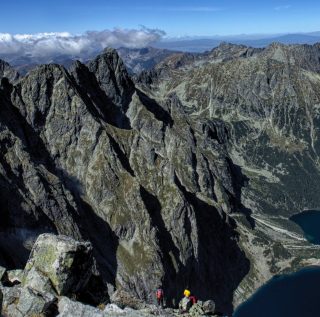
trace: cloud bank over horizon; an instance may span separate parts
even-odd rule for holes
[[[158,41],[165,35],[164,31],[157,29],[150,29],[142,26],[140,29],[126,29],[116,28],[111,30],[95,31],[88,31],[80,35],[76,35],[66,32],[60,32],[28,34],[20,34],[0,33],[0,55],[28,55],[34,57],[38,57],[60,55],[79,55],[88,54],[99,51],[107,47],[119,48],[120,47],[139,48],[147,46]]]

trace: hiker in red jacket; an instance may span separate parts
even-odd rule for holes
[[[158,306],[163,307],[164,305],[164,293],[163,289],[159,286],[156,292],[156,295]]]

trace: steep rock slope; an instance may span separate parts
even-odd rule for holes
[[[228,215],[241,207],[240,197],[242,174],[229,157],[226,146],[229,136],[228,129],[222,121],[205,118],[192,118],[174,93],[159,101],[136,88],[115,51],[108,50],[86,66],[77,61],[71,68],[70,73],[59,65],[43,65],[33,70],[14,86],[5,81],[1,89],[1,120],[7,120],[1,131],[6,155],[2,156],[3,169],[0,176],[6,179],[6,174],[14,174],[9,181],[12,191],[5,182],[1,191],[1,202],[7,204],[6,217],[14,220],[3,226],[3,232],[9,231],[18,234],[19,228],[29,228],[26,220],[31,222],[30,227],[91,240],[100,272],[109,284],[118,287],[123,287],[140,298],[151,301],[154,289],[160,282],[165,287],[169,303],[176,303],[185,287],[190,286],[202,299],[215,298],[219,309],[228,312],[232,311],[233,293],[249,270],[249,262],[240,247],[234,221]],[[23,175],[30,164],[33,173],[38,173],[37,186],[44,186],[40,192],[32,188],[33,180]],[[19,243],[28,249],[26,242],[33,239],[36,233],[25,230]],[[16,192],[35,197],[33,201],[21,201],[16,198]],[[26,151],[25,157],[14,157],[18,151]],[[13,139],[9,145],[5,138]],[[11,131],[6,125],[13,124]]]
[[[42,141],[18,110],[12,104],[9,93],[14,89],[8,81],[3,79],[0,89],[0,128],[1,132],[0,145],[1,150],[0,165],[0,201],[1,205],[0,244],[0,260],[2,265],[11,268],[23,266],[28,257],[28,250],[40,232],[58,232],[79,238],[80,234],[77,224],[77,209],[70,193],[64,185],[54,167]]]
[[[165,74],[158,72],[144,73],[139,80],[142,89],[160,99],[176,93],[185,112],[193,119],[224,120],[229,134],[228,151],[234,163],[240,167],[244,176],[244,186],[241,192],[241,201],[243,205],[232,217],[237,220],[242,239],[243,246],[252,263],[251,272],[238,290],[236,302],[246,296],[255,288],[274,274],[319,262],[319,254],[317,246],[310,245],[303,237],[301,232],[288,218],[304,209],[316,209],[320,206],[319,195],[320,172],[319,167],[319,100],[320,96],[319,57],[319,45],[287,46],[275,43],[265,49],[257,51],[253,54],[233,54],[238,51],[249,51],[241,47],[229,45],[231,58],[209,60],[205,58],[202,63],[196,62],[187,67],[178,68],[168,67]],[[244,212],[248,215],[246,221],[240,214]]]

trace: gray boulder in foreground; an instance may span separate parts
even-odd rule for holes
[[[107,315],[102,312],[102,311],[97,308],[91,307],[92,306],[81,304],[83,303],[73,301],[66,297],[62,297],[59,302],[58,307],[59,313],[58,317],[103,317]]]
[[[56,305],[55,304],[57,300],[52,294],[48,293],[42,293],[38,292],[26,287],[27,288],[22,288],[20,294],[18,302],[14,305],[9,308],[8,313],[8,317],[25,317],[46,316],[54,316],[55,314]]]
[[[139,310],[135,310],[131,308],[127,307],[124,309],[122,309],[115,305],[116,304],[107,305],[103,311],[97,308],[90,306],[82,304],[83,303],[73,301],[66,297],[62,297],[58,304],[59,315],[56,317],[122,317],[150,317],[154,316],[167,317],[173,317],[176,315],[171,312],[167,312],[164,310],[156,310],[152,307]]]
[[[214,301],[212,300],[208,300],[203,303],[202,307],[204,311],[204,313],[209,314],[213,314],[215,311],[215,306],[216,306]]]
[[[29,287],[33,289],[44,293],[48,292],[53,294],[62,295],[74,294],[82,291],[85,287],[92,273],[93,257],[91,244],[87,242],[78,242],[71,238],[64,236],[58,236],[51,234],[43,234],[38,237],[32,249],[30,257],[25,268],[25,274],[23,282],[23,287]]]
[[[2,306],[2,311],[1,311],[5,316],[9,316],[10,315],[9,312],[13,310],[15,307],[15,303],[17,303],[21,292],[21,287],[18,285],[16,285],[12,287],[3,287],[0,283],[0,289],[3,295]]]

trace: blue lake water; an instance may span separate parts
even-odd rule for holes
[[[271,279],[267,284],[263,286],[247,301],[237,309],[233,316],[236,317],[320,317],[320,267],[310,267],[289,275],[284,275]]]
[[[320,244],[320,211],[314,210],[307,210],[309,211],[304,211],[291,217],[290,219],[294,222],[299,225],[304,232],[305,238],[310,242],[314,244]]]

